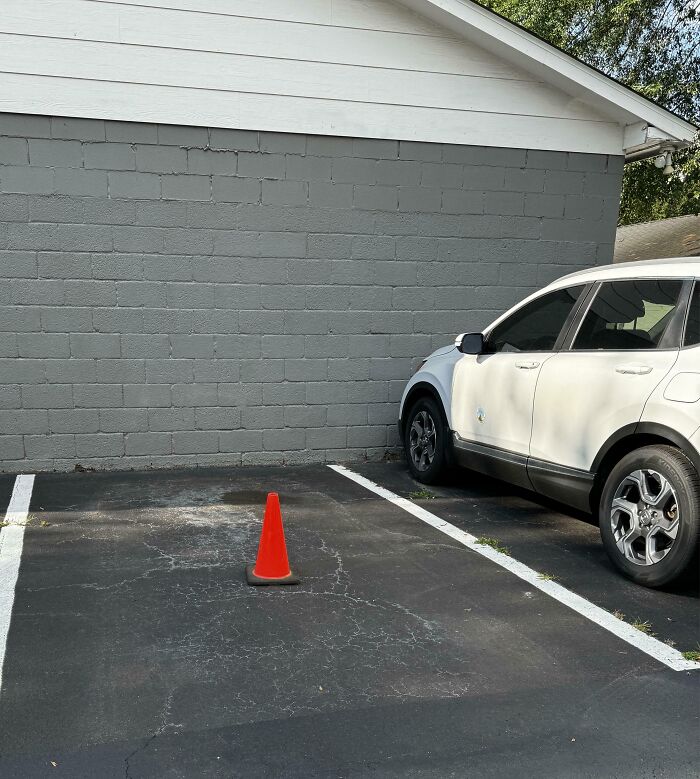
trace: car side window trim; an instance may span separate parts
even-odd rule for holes
[[[693,302],[696,291],[700,292],[700,280],[696,279],[692,280],[689,280],[689,290],[685,302],[685,309],[682,324],[682,329],[680,341],[681,349],[689,349],[696,348],[700,345],[699,343],[689,344],[685,344],[689,319],[691,310],[691,303]]]
[[[687,310],[692,291],[693,279],[678,277],[663,278],[664,280],[682,282],[682,286],[680,291],[676,308],[659,345],[654,351],[660,352],[669,351],[677,351],[683,342]],[[649,281],[656,277],[635,277],[633,278],[607,279],[595,281],[584,304],[579,309],[579,313],[560,351],[576,352],[581,354],[610,353],[625,353],[631,350],[613,349],[576,349],[572,348],[589,311],[603,284],[618,281]]]

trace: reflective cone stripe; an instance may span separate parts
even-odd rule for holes
[[[279,498],[277,493],[272,492],[268,495],[256,562],[252,573],[257,577],[268,579],[280,579],[292,575],[288,559],[285,541]]]

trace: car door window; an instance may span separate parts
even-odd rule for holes
[[[606,282],[601,285],[583,321],[572,347],[575,350],[609,350],[618,351],[654,349],[660,345],[664,334],[676,310],[683,281],[663,279],[645,279]]]
[[[700,282],[696,281],[687,319],[684,342],[684,346],[691,346],[700,344]]]
[[[585,285],[577,285],[545,294],[523,306],[492,330],[487,339],[488,352],[548,351],[552,350],[566,321]]]

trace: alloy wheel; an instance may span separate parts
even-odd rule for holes
[[[649,469],[638,469],[627,475],[620,483],[614,493],[609,518],[614,539],[620,553],[628,560],[636,565],[649,566],[658,563],[668,554],[675,542],[679,528],[679,503],[675,488],[668,479],[656,471]]]
[[[424,409],[417,413],[412,422],[409,432],[409,450],[413,464],[418,471],[425,471],[429,469],[434,459],[436,451],[436,439],[437,439],[435,422],[429,412]]]

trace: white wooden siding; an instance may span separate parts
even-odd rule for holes
[[[623,127],[586,104],[397,5],[379,0],[98,0],[3,0],[0,20],[0,110],[7,111],[283,131],[621,154]]]

